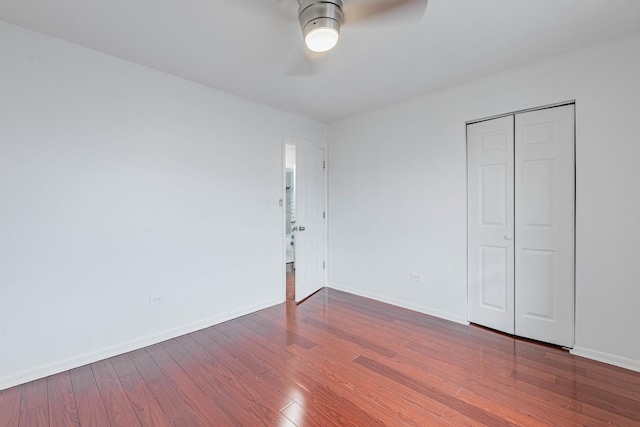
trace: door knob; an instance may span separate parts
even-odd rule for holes
[[[505,240],[512,240],[513,238],[514,237],[510,234],[506,234],[504,237]]]
[[[299,226],[298,229],[300,231],[305,231],[305,227],[303,226]]]

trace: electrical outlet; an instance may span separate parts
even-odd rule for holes
[[[410,273],[410,280],[416,282],[420,282],[421,284],[424,280],[423,274],[415,273]]]
[[[159,304],[164,303],[164,297],[163,295],[159,295],[155,294],[157,295],[151,295],[149,298],[149,304],[151,305],[155,305]]]

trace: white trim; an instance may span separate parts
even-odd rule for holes
[[[0,391],[8,388],[52,375],[135,350],[193,332],[263,309],[279,304],[284,301],[280,298],[267,300],[258,304],[205,319],[144,337],[101,349],[97,351],[47,364],[0,378]]]
[[[374,293],[364,291],[335,283],[330,283],[328,287],[356,295],[372,299],[389,304],[436,317],[446,320],[465,325],[469,324],[466,317],[457,315],[432,308],[388,297]]]
[[[598,361],[631,370],[640,372],[640,360],[635,360],[599,351],[577,346],[575,346],[569,351],[573,355],[579,356]]]

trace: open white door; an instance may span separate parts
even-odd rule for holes
[[[325,208],[325,176],[324,172],[325,150],[317,145],[296,141],[296,175],[295,190],[296,212],[295,243],[295,302],[300,302],[320,289],[324,286]]]
[[[516,264],[515,289],[515,334],[522,336],[568,347],[573,347],[574,329],[574,223],[575,171],[574,105],[565,105],[516,115],[515,134],[515,224],[515,260]]]
[[[510,116],[467,125],[468,148],[468,320],[495,329],[508,333],[514,334],[514,199],[513,176],[514,172],[513,137],[513,116]]]

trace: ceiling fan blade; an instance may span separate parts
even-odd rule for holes
[[[351,0],[345,2],[343,7],[345,24],[349,24],[370,21],[382,22],[386,23],[419,22],[424,15],[428,4],[428,0]]]

